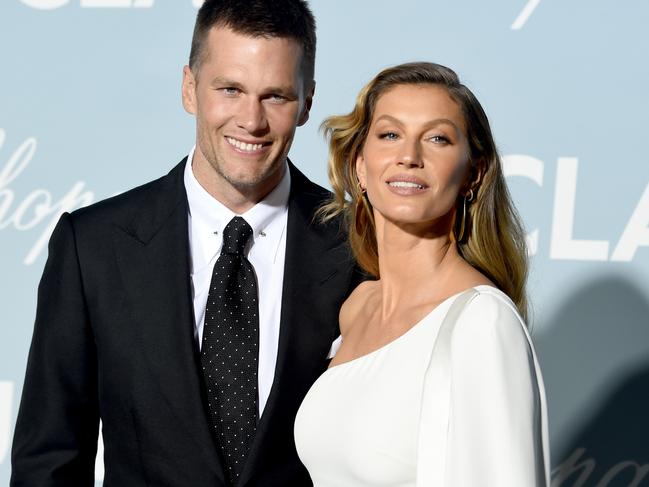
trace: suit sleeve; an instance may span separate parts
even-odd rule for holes
[[[545,428],[542,411],[545,407],[543,386],[532,348],[521,320],[510,304],[500,297],[489,293],[478,293],[466,307],[457,322],[451,343],[451,385],[445,480],[444,486],[461,487],[547,487],[547,476],[544,455]]]
[[[71,215],[65,213],[58,222],[49,243],[49,254],[39,287],[36,317],[25,379],[12,448],[12,487],[33,486],[94,486],[94,463],[96,454],[99,416],[98,403],[96,350],[90,327],[84,296],[82,279]]]

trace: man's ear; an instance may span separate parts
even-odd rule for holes
[[[182,90],[182,103],[185,110],[189,113],[195,115],[197,110],[196,95],[196,80],[194,75],[189,66],[185,65],[183,69]]]
[[[312,105],[313,98],[315,91],[315,79],[310,84],[310,86],[306,94],[303,108],[298,120],[297,126],[302,126],[308,121],[311,107]]]

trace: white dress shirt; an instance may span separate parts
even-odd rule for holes
[[[287,207],[290,190],[290,174],[287,166],[284,176],[276,188],[257,204],[241,215],[253,229],[253,236],[247,248],[247,257],[254,269],[258,285],[259,319],[259,339],[258,376],[259,416],[261,417],[273,382],[278,350],[282,291],[286,244],[286,234],[288,211]],[[192,170],[194,147],[188,157],[184,175],[184,180],[189,206],[188,222],[191,259],[191,274],[195,323],[195,338],[201,347],[206,306],[213,267],[221,252],[223,230],[230,220],[237,215],[209,194],[196,179]]]

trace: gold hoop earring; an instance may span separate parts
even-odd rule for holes
[[[362,187],[360,180],[357,180],[357,187],[359,193],[355,203],[356,205],[356,209],[355,213],[356,217],[356,228],[358,232],[360,232],[362,225],[359,219],[361,214],[360,207],[362,206],[366,213],[372,227],[374,227],[374,221],[373,210],[370,202],[368,197],[366,188]]]
[[[464,238],[466,233],[465,229],[467,220],[466,216],[467,212],[467,203],[471,203],[474,199],[474,192],[471,188],[468,193],[464,195],[463,199],[462,208],[462,217],[460,223],[456,227],[457,232],[456,235],[456,239],[457,243],[461,243]]]

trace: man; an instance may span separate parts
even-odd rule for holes
[[[313,215],[329,193],[310,182],[286,159],[296,128],[307,121],[314,91],[315,30],[313,16],[303,0],[207,0],[198,13],[189,65],[183,69],[183,106],[196,117],[197,134],[195,150],[166,176],[114,198],[62,216],[50,240],[49,255],[39,290],[39,303],[12,453],[12,486],[92,486],[99,419],[103,423],[105,486],[310,486],[309,476],[297,457],[293,439],[293,416],[310,386],[326,366],[326,356],[337,333],[337,310],[356,279],[339,222],[322,223]]]

